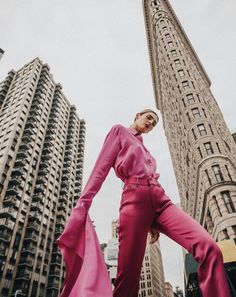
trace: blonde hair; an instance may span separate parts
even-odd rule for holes
[[[157,120],[158,122],[159,118],[156,112],[151,109],[145,109],[141,111],[136,114],[134,121],[135,122],[139,114],[141,115],[147,113],[151,112],[155,114],[157,116]]]

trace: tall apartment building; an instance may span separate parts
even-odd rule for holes
[[[140,285],[139,293],[139,297],[167,297],[166,293],[165,284],[164,274],[160,246],[158,241],[153,244],[149,244],[150,237],[148,234],[146,249],[141,272]]]
[[[0,85],[0,224],[0,296],[4,297],[9,296],[53,297],[58,296],[66,275],[61,254],[57,247],[56,240],[64,228],[65,222],[81,191],[85,130],[85,122],[78,117],[75,106],[71,105],[62,92],[62,87],[54,81],[48,65],[37,58],[17,71],[10,71],[5,79]]]
[[[235,143],[224,120],[223,116],[211,91],[211,83],[196,53],[193,48],[168,0],[143,0],[144,11],[148,44],[156,103],[157,107],[162,114],[165,132],[167,139],[180,195],[182,208],[200,223],[212,236],[217,241],[236,237],[236,148]]]

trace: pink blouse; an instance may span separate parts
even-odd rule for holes
[[[156,173],[156,162],[144,145],[142,136],[133,128],[127,128],[119,124],[114,125],[106,137],[103,146],[90,176],[80,198],[85,204],[88,209],[93,198],[101,187],[112,166],[113,167],[117,176],[124,182],[127,177],[134,176],[143,177],[150,176],[158,178],[160,174]]]
[[[142,137],[134,128],[127,128],[119,124],[114,125],[106,137],[102,148],[94,167],[78,201],[71,214],[64,230],[57,242],[66,263],[66,279],[61,297],[112,297],[112,288],[97,236],[89,216],[88,211],[94,197],[101,187],[112,166],[117,176],[123,181],[130,176],[137,176],[141,177],[150,176],[157,178],[160,176],[156,172],[156,162],[144,145]]]

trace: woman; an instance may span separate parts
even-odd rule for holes
[[[58,242],[65,260],[67,268],[65,285],[61,297],[111,297],[112,293],[106,268],[95,232],[88,214],[89,209],[93,198],[99,190],[111,167],[113,167],[117,176],[125,183],[121,201],[118,233],[119,237],[118,271],[114,284],[113,297],[137,297],[138,295],[141,267],[145,251],[146,240],[148,232],[151,231],[153,243],[158,237],[160,231],[189,251],[199,263],[199,283],[203,297],[230,297],[229,291],[223,265],[222,255],[218,247],[206,230],[187,214],[173,204],[158,181],[159,175],[156,171],[156,162],[144,145],[141,134],[150,132],[156,125],[158,121],[158,115],[152,110],[146,109],[136,115],[133,126],[127,128],[121,125],[113,126],[106,138],[93,170],[77,204],[73,210],[65,229]]]

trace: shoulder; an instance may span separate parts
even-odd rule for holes
[[[113,125],[110,131],[111,132],[118,134],[119,134],[123,133],[127,131],[127,128],[124,126],[120,124],[116,124],[114,125]]]

